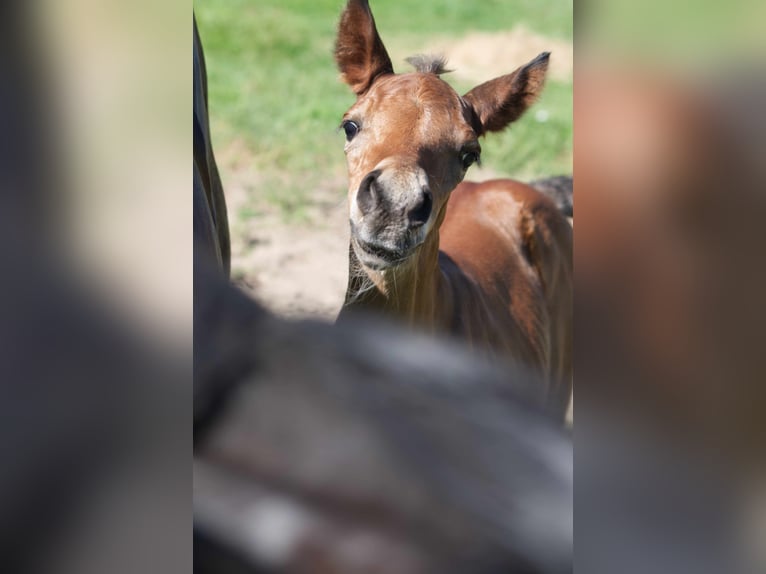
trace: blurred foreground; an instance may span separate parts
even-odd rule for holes
[[[766,365],[762,358],[763,329],[766,324],[766,264],[766,118],[762,104],[766,95],[766,67],[752,50],[763,41],[746,27],[728,28],[724,24],[758,17],[758,12],[736,10],[747,6],[710,6],[710,12],[676,3],[652,13],[650,2],[642,16],[658,20],[657,29],[640,28],[634,6],[590,4],[594,19],[586,22],[577,64],[575,108],[575,180],[577,193],[575,331],[576,390],[578,399],[576,519],[576,568],[589,572],[764,572],[766,465],[763,446],[766,435]],[[709,17],[710,28],[699,27]]]
[[[59,3],[25,20],[34,3],[3,4],[2,133],[0,163],[0,263],[3,267],[0,369],[3,470],[0,491],[0,567],[7,572],[188,572],[191,568],[191,353],[192,247],[189,235],[189,44],[192,19],[187,6],[138,2],[125,6],[84,2]],[[575,157],[578,220],[576,230],[577,488],[575,492],[576,568],[590,573],[675,572],[755,572],[764,571],[764,362],[761,354],[765,288],[764,84],[763,61],[730,53],[709,66],[679,65],[643,58],[578,62]],[[409,441],[411,430],[418,437],[452,436],[442,417],[461,395],[449,385],[400,418],[388,398],[400,389],[379,384],[370,390],[375,402],[342,422],[391,431],[395,468],[411,469],[396,492],[417,492],[440,483],[427,498],[456,519],[457,531],[435,523],[434,556],[447,558],[464,548],[504,548],[488,528],[471,528],[486,500],[461,500],[459,495],[493,493],[492,487],[434,481],[427,454],[468,472],[481,457],[489,479],[509,470],[485,455],[497,444],[454,411],[460,433],[435,450]],[[304,480],[343,473],[305,474],[298,462],[317,463],[323,472],[333,459],[324,446],[356,434],[331,437],[335,416],[302,434],[270,410],[263,419],[234,418],[213,432],[202,456],[229,456],[252,424],[275,424],[255,432],[268,446],[269,432],[322,447],[294,460],[269,488],[312,485]],[[251,380],[244,370],[232,373],[251,400],[269,396],[268,406],[300,405],[303,389],[285,398],[274,374]],[[330,383],[304,390],[340,409],[361,403],[357,388],[329,394]],[[509,420],[535,425],[534,409],[516,418],[512,396],[502,409],[477,391],[460,405],[505,410]],[[262,337],[222,339],[223,349],[262,360]],[[199,507],[199,520],[236,519],[240,503],[223,497],[220,505]],[[248,540],[266,544],[267,557],[279,556],[272,529],[281,523],[270,520]],[[379,490],[378,507],[414,516],[426,507],[401,509]],[[200,487],[210,487],[218,475],[199,459]],[[284,344],[281,365],[293,374],[303,369]],[[383,479],[375,466],[358,484],[371,489]],[[252,468],[239,476],[253,488]],[[238,479],[223,490],[231,495],[242,484]],[[289,343],[281,323],[278,342]],[[551,544],[556,532],[547,531],[542,539]],[[575,26],[588,35],[588,20]],[[524,553],[541,550],[522,543]]]

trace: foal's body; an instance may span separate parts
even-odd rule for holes
[[[568,222],[549,199],[531,187],[511,180],[495,180],[481,184],[461,183],[471,165],[480,160],[479,136],[501,130],[519,118],[538,96],[544,83],[549,53],[544,53],[510,74],[491,80],[460,96],[439,76],[445,72],[443,60],[423,57],[411,60],[417,71],[409,74],[395,74],[366,0],[350,0],[341,18],[335,56],[343,78],[357,95],[356,103],[346,112],[341,125],[347,137],[345,149],[349,171],[349,213],[351,235],[349,287],[342,316],[356,309],[378,309],[424,331],[457,335],[473,347],[493,352],[540,372],[548,382],[548,403],[563,417],[571,391],[572,232]]]
[[[530,186],[508,178],[479,183],[463,182],[450,195],[442,225],[405,264],[390,270],[367,273],[375,287],[359,294],[363,287],[358,275],[352,274],[342,316],[355,310],[378,310],[397,317],[419,330],[456,336],[475,348],[512,359],[545,374],[550,386],[551,405],[557,412],[565,410],[571,390],[572,280],[572,228],[549,199]],[[352,268],[360,266],[351,250]]]
[[[537,367],[547,375],[556,378],[567,376],[571,369],[571,301],[572,267],[571,263],[572,229],[550,200],[531,187],[508,179],[485,182],[481,184],[463,183],[453,193],[449,201],[440,239],[440,265],[444,278],[455,294],[450,331]]]

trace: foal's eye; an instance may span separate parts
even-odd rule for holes
[[[476,151],[462,151],[460,157],[462,166],[464,170],[467,170],[470,166],[479,161],[480,157],[479,153]]]
[[[342,127],[345,133],[347,141],[351,141],[355,137],[359,130],[359,126],[355,122],[350,120],[347,120],[342,123]]]

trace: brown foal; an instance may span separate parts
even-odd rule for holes
[[[563,417],[571,392],[572,332],[572,227],[549,199],[528,185],[512,180],[496,180],[483,183],[461,183],[469,167],[480,160],[480,135],[501,130],[520,117],[537,98],[544,83],[549,53],[544,53],[510,74],[479,85],[461,97],[441,77],[445,63],[437,58],[411,57],[416,73],[395,74],[366,0],[349,0],[341,19],[334,57],[345,81],[357,95],[356,103],[345,114],[341,125],[346,135],[351,233],[349,285],[340,318],[357,309],[380,310],[424,331],[457,335],[474,348],[487,349],[545,374],[551,407]]]

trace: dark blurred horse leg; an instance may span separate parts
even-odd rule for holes
[[[216,260],[228,277],[230,270],[230,241],[226,203],[212,147],[210,132],[208,112],[206,67],[203,50],[199,37],[195,18],[193,35],[193,57],[194,89],[193,98],[194,116],[193,120],[194,156],[194,207],[193,233],[195,240],[195,252],[199,250]]]

